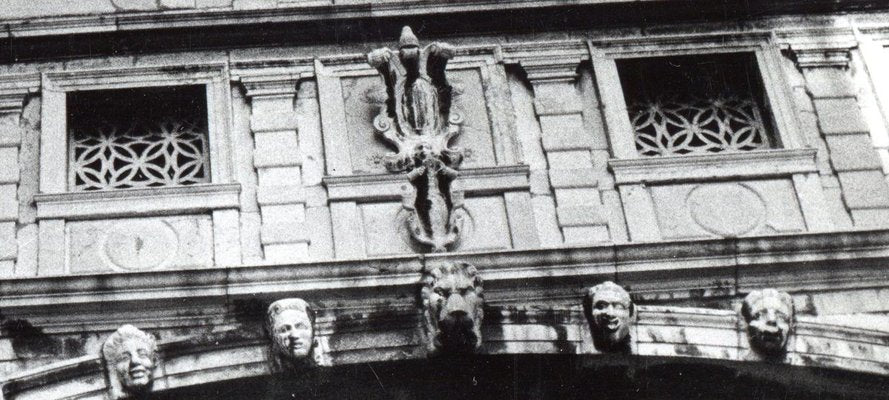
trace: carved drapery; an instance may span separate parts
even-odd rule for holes
[[[368,54],[368,63],[380,71],[387,88],[387,101],[374,121],[374,126],[378,134],[397,147],[397,153],[386,155],[384,163],[388,171],[395,173],[405,173],[414,189],[405,195],[403,204],[409,215],[406,223],[412,239],[436,252],[443,252],[457,241],[462,221],[462,196],[453,190],[451,184],[458,175],[457,169],[463,158],[463,150],[449,146],[451,141],[460,131],[461,116],[451,110],[452,90],[444,74],[447,61],[455,55],[453,47],[445,43],[433,43],[421,48],[410,27],[403,27],[398,50],[378,49]]]

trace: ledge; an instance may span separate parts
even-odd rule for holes
[[[701,181],[719,179],[744,179],[789,176],[794,174],[818,172],[815,162],[816,149],[794,149],[790,150],[778,149],[772,150],[674,156],[660,156],[631,159],[610,159],[607,164],[614,173],[616,184],[653,183],[663,183],[689,181]]]
[[[221,209],[231,209],[239,207],[240,184],[205,184],[169,187],[124,189],[78,192],[38,194],[33,197],[37,207],[37,219],[62,219],[69,220],[148,216],[203,212]]]
[[[500,355],[535,354],[538,358],[550,355],[572,355],[586,367],[612,368],[635,363],[641,366],[667,362],[701,363],[732,368],[740,373],[770,375],[790,390],[801,386],[830,393],[850,394],[836,384],[848,381],[812,373],[814,367],[885,376],[889,368],[889,344],[885,341],[887,332],[826,324],[813,317],[797,316],[795,328],[789,336],[786,356],[766,361],[750,349],[744,322],[735,310],[637,305],[637,317],[630,334],[631,356],[600,353],[593,344],[578,303],[570,307],[551,306],[530,308],[486,307],[482,330],[483,342],[478,359]],[[268,342],[262,331],[260,319],[256,319],[257,324],[245,324],[239,328],[160,342],[153,391],[159,394],[172,389],[225,380],[269,375]],[[379,314],[370,313],[345,315],[340,322],[331,310],[320,310],[315,323],[316,338],[325,351],[319,371],[331,371],[330,367],[375,362],[393,362],[426,359],[421,324],[414,310],[405,309]],[[107,388],[101,355],[90,355],[62,361],[20,372],[0,380],[1,397],[12,400],[22,397],[50,400],[86,396],[101,397]],[[856,394],[876,389],[884,395],[885,388],[864,384]],[[58,387],[68,390],[60,394]]]
[[[323,182],[328,190],[328,198],[332,201],[357,201],[368,202],[402,200],[402,194],[410,190],[410,184],[407,180],[405,174],[370,174],[343,176],[328,176],[323,178]],[[529,167],[524,165],[496,167],[459,169],[459,177],[455,181],[455,190],[462,190],[468,196],[484,194],[526,190],[530,187],[529,178]]]

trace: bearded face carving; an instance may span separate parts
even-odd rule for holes
[[[108,371],[108,376],[111,383],[112,399],[118,399],[133,395],[140,395],[150,391],[157,359],[157,345],[154,337],[131,325],[124,325],[112,334],[103,344],[102,351]]]
[[[314,325],[315,315],[308,303],[301,299],[295,298],[277,300],[269,306],[267,316],[267,329],[270,336],[274,363],[279,367],[307,365],[312,364],[316,352],[314,336]]]
[[[783,354],[792,327],[794,308],[792,299],[789,294],[772,289],[764,289],[751,292],[744,300],[742,308],[742,315],[746,322],[751,347],[765,355],[772,356]]]
[[[635,315],[635,308],[628,293],[622,287],[610,281],[608,281],[588,289],[584,302],[584,308],[585,314],[590,324],[594,344],[598,350],[609,352],[629,352],[630,329]]]
[[[465,263],[447,263],[433,268],[425,274],[423,287],[421,292],[424,316],[430,354],[442,352],[453,354],[470,353],[476,351],[482,343],[481,328],[483,316],[482,282],[475,267]]]

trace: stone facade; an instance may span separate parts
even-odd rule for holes
[[[0,398],[193,398],[204,389],[244,396],[332,398],[436,398],[448,394],[473,398],[574,398],[613,379],[614,398],[658,398],[653,381],[676,382],[675,395],[695,385],[662,371],[724,371],[733,378],[700,389],[704,394],[753,397],[754,387],[766,387],[775,396],[881,398],[889,388],[889,40],[889,9],[878,1],[824,1],[702,5],[693,11],[681,0],[654,0],[646,9],[626,0],[465,2],[390,1],[85,1],[66,6],[11,0],[0,16],[0,150]],[[103,344],[123,330],[152,340],[151,355],[103,358]],[[370,366],[373,379],[363,381],[363,365]]]

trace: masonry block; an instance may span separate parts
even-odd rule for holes
[[[607,218],[601,214],[602,206],[560,206],[556,209],[558,217],[559,225],[565,227],[570,226],[607,225]]]
[[[258,179],[258,186],[264,186],[293,185],[299,185],[301,182],[301,167],[295,166],[291,166],[287,167],[276,167],[262,168],[257,171]]]
[[[195,3],[196,8],[209,8],[230,7],[232,4],[232,0],[196,0]]]
[[[578,113],[582,111],[582,103],[575,87],[572,83],[562,82],[556,82],[552,83],[545,83],[534,85],[534,104],[535,112],[538,116]]]
[[[18,147],[0,147],[0,184],[5,183],[15,183],[19,181],[18,151]]]
[[[838,97],[854,97],[856,93],[852,80],[847,71],[839,68],[808,68],[803,71],[806,81],[808,90],[811,94],[813,98]]]
[[[251,119],[251,129],[254,133],[276,131],[294,131],[298,129],[298,119],[297,114],[293,111],[280,111],[278,112],[270,113],[259,115],[254,115]]]
[[[846,171],[876,169],[881,169],[881,164],[878,156],[873,146],[869,135],[863,134],[851,134],[853,135],[831,136],[825,137],[830,153],[830,157],[835,170],[840,171]]]
[[[310,243],[310,236],[307,231],[306,226],[302,224],[298,225],[281,223],[269,224],[264,223],[261,232],[261,240],[264,245],[272,244],[291,243]]]
[[[877,170],[871,171],[856,171],[839,173],[837,174],[841,184],[845,200],[847,207],[854,209],[859,208],[878,208],[889,207],[889,188],[881,171]]]
[[[17,199],[17,186],[13,184],[0,184],[0,221],[13,221],[17,219],[19,205]]]
[[[261,207],[261,213],[263,221],[263,225],[272,224],[301,224],[305,222],[305,208],[303,204],[284,204],[282,205],[267,205]]]
[[[299,149],[296,131],[282,131],[262,132],[256,133],[254,139],[255,143],[254,164],[258,168],[278,166],[292,166],[301,165],[302,159]]]
[[[593,188],[571,188],[567,189],[556,189],[555,191],[556,201],[559,207],[572,206],[584,206],[597,205],[601,204],[600,194],[598,190]]]
[[[869,129],[858,106],[858,104],[855,98],[832,98],[828,99],[815,99],[814,103],[821,131],[825,135],[837,135],[855,133],[867,133]]]
[[[275,185],[273,186],[260,186],[257,190],[257,202],[262,206],[273,204],[282,204],[305,203],[306,200],[304,191],[302,185]]]
[[[15,260],[17,255],[16,226],[15,222],[0,222],[0,260]]]
[[[610,239],[607,226],[599,225],[600,226],[565,227],[563,230],[566,245],[583,245],[606,242],[610,241]]]
[[[574,114],[553,116],[541,116],[539,119],[541,127],[543,148],[547,151],[559,150],[592,149],[591,137],[585,133],[584,129],[582,115],[579,113]]]
[[[272,263],[285,263],[302,262],[308,260],[309,256],[309,244],[304,242],[299,243],[293,243],[271,244],[265,246],[265,251],[266,261]]]
[[[543,170],[532,170],[529,175],[530,191],[533,194],[550,194],[550,188],[549,177],[547,171]]]
[[[851,212],[852,217],[855,227],[860,228],[889,228],[889,209],[852,209]]]
[[[570,169],[591,167],[592,161],[590,151],[586,150],[571,150],[569,151],[551,151],[547,153],[548,160],[550,169]]]
[[[570,188],[597,187],[596,171],[592,168],[577,168],[575,169],[553,169],[549,171],[549,179],[553,188]]]
[[[195,8],[196,4],[196,0],[160,0],[160,4],[161,8]]]

